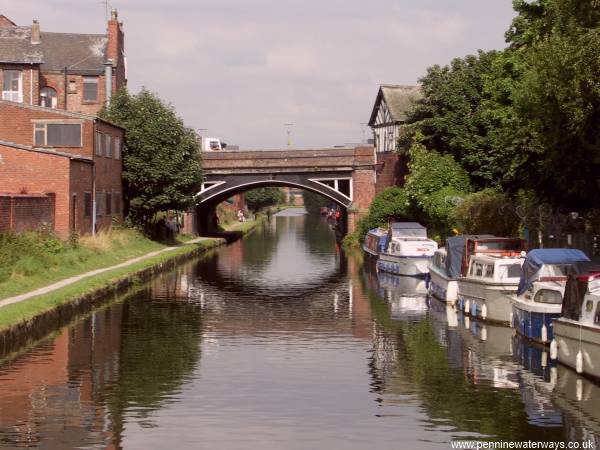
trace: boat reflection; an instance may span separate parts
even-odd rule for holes
[[[422,319],[426,315],[428,308],[428,299],[426,282],[424,278],[409,276],[402,276],[374,270],[372,266],[362,271],[370,290],[376,293],[379,298],[387,304],[391,320],[402,320],[413,321]]]

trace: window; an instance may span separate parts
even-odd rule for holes
[[[482,276],[483,272],[483,264],[481,263],[475,263],[475,266],[476,276]]]
[[[75,147],[81,147],[81,124],[61,123],[34,123],[34,139],[35,145],[44,146]]]
[[[76,80],[69,80],[69,84],[68,91],[70,93],[76,93],[77,91],[77,84]]]
[[[112,153],[112,138],[109,134],[105,135],[105,156],[109,158],[111,157]]]
[[[3,70],[3,84],[2,99],[20,103],[23,102],[22,81],[22,72],[17,70]]]
[[[117,137],[115,138],[114,147],[114,156],[116,160],[120,160],[121,158],[121,139]]]
[[[57,108],[57,94],[56,90],[50,87],[45,87],[40,90],[40,105],[44,107],[53,108]]]
[[[534,298],[534,302],[540,303],[553,304],[562,304],[563,298],[562,294],[558,291],[547,289],[540,289],[536,294]]]
[[[104,194],[100,192],[96,192],[96,216],[102,216],[103,214],[103,205],[104,207],[103,198]]]
[[[597,305],[596,309],[596,313],[594,319],[595,324],[598,325],[600,324],[600,301]]]
[[[112,194],[110,193],[106,193],[105,202],[106,202],[105,213],[107,215],[111,215],[112,213]]]
[[[98,132],[96,132],[95,149],[95,153],[97,156],[101,156],[102,154],[102,134]]]
[[[492,278],[493,278],[494,272],[494,265],[492,264],[486,264],[485,269],[485,277]]]
[[[84,195],[84,217],[91,217],[92,215],[92,194],[89,192],[85,192]]]
[[[114,213],[117,215],[121,215],[121,194],[119,193],[115,193],[114,196]]]
[[[83,77],[83,102],[98,102],[98,77]]]

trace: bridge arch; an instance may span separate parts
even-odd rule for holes
[[[311,180],[281,179],[275,179],[260,177],[255,177],[255,179],[248,179],[225,182],[221,182],[212,187],[198,193],[197,197],[197,205],[210,204],[217,204],[234,195],[254,189],[265,187],[294,187],[319,194],[327,198],[335,203],[342,208],[346,209],[352,206],[352,198],[330,187]]]
[[[324,196],[339,205],[347,218],[344,229],[352,231],[359,216],[366,212],[376,192],[377,174],[377,158],[373,147],[357,147],[314,150],[256,151],[234,151],[202,152],[205,180],[201,189],[196,198],[195,221],[194,229],[202,233],[214,230],[214,210],[217,204],[238,193],[259,187],[274,186],[291,186],[314,192]]]

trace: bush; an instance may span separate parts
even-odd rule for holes
[[[389,219],[392,218],[408,220],[409,217],[413,217],[412,211],[406,191],[400,187],[391,187],[386,189],[375,197],[370,205],[368,215],[362,218],[359,222],[357,228],[358,238],[361,243],[369,229],[387,225]]]
[[[445,195],[461,196],[471,191],[468,173],[457,163],[451,155],[443,155],[437,152],[428,150],[419,142],[416,136],[416,141],[409,151],[410,160],[409,165],[410,173],[406,180],[405,188],[408,196],[420,210],[426,211],[430,206],[432,196],[437,196],[439,201],[440,191],[445,191]]]
[[[506,194],[490,189],[484,190],[470,194],[465,197],[464,201],[454,208],[454,216],[461,229],[466,233],[473,234],[479,233],[494,234],[500,236],[510,236],[517,235],[520,222],[514,204]]]

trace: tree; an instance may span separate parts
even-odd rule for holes
[[[245,193],[245,200],[249,209],[255,212],[268,206],[272,206],[284,202],[285,198],[284,194],[280,188],[276,187],[265,187],[251,190]]]
[[[333,202],[321,194],[305,190],[302,191],[304,206],[307,212],[314,214],[320,214],[320,208],[327,206]]]
[[[123,174],[125,197],[128,203],[128,216],[131,221],[147,230],[150,223],[156,213],[172,209],[185,210],[193,205],[195,195],[199,190],[202,179],[200,150],[194,131],[186,127],[171,106],[164,103],[154,94],[144,88],[138,94],[132,95],[123,89],[113,96],[109,106],[101,112],[101,117],[126,128],[123,155]]]
[[[551,28],[544,39],[534,40],[527,49],[527,68],[517,83],[513,96],[516,110],[529,137],[528,146],[529,160],[523,177],[540,198],[554,205],[575,210],[585,211],[596,206],[600,193],[598,178],[600,166],[600,81],[597,75],[600,71],[600,9],[596,0],[550,0],[546,2],[546,29]],[[534,31],[540,27],[532,25]]]

